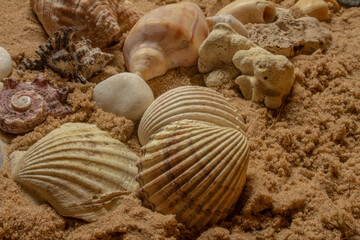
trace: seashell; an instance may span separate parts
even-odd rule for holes
[[[337,0],[337,2],[344,5],[348,7],[360,7],[360,0]]]
[[[275,18],[276,14],[276,9],[273,3],[269,1],[263,0],[237,0],[227,5],[219,11],[216,15],[230,14],[238,20],[244,24],[251,23],[268,23],[272,22]]]
[[[123,116],[134,121],[140,120],[141,117],[149,105],[154,101],[154,97],[153,93],[151,89],[146,83],[146,82],[137,75],[132,73],[121,73],[113,76],[107,79],[96,85],[94,89],[93,98],[97,105],[105,111],[113,113],[118,116]]]
[[[32,60],[28,59],[22,62],[24,67],[27,69],[36,70],[42,70],[45,65],[51,68],[62,76],[78,82],[85,83],[90,77],[99,72],[112,60],[113,56],[112,54],[104,53],[98,48],[92,48],[89,40],[81,38],[79,42],[74,43],[73,37],[77,30],[72,27],[68,28],[62,27],[59,31],[54,33],[54,38],[49,38],[46,44],[38,46],[41,49],[35,52],[40,56],[40,60]]]
[[[247,30],[243,24],[238,20],[230,14],[226,14],[224,15],[214,15],[216,16],[206,18],[209,28],[210,31],[212,31],[214,27],[217,23],[225,23],[229,25],[239,34],[245,37],[248,37],[248,33]]]
[[[103,47],[107,46],[119,40],[122,34],[130,29],[135,24],[142,14],[134,9],[134,7],[126,3],[121,3],[117,0],[89,0],[85,1],[81,0],[31,0],[31,6],[45,30],[50,37],[54,36],[54,32],[58,31],[62,27],[76,27],[79,31],[75,37],[79,38],[82,36],[91,40],[91,41],[94,46]]]
[[[317,18],[320,21],[327,20],[330,18],[329,15],[329,7],[328,2],[330,2],[332,6],[335,11],[338,11],[340,7],[336,0],[300,0],[293,6],[300,8],[306,15]]]
[[[176,214],[177,220],[188,226],[200,229],[207,225],[212,225],[224,219],[233,209],[240,195],[246,180],[246,172],[249,159],[249,148],[246,138],[241,131],[232,128],[216,126],[205,122],[186,120],[182,120],[166,126],[153,136],[149,143],[142,148],[142,155],[138,164],[139,173],[136,178],[140,185],[138,192],[145,206],[164,214]]]
[[[4,148],[6,145],[1,139],[0,142],[0,170],[2,166],[5,161],[5,153]]]
[[[7,77],[11,74],[12,70],[12,59],[9,53],[2,47],[0,47],[0,80]],[[0,90],[1,92],[1,88]]]
[[[48,115],[61,117],[71,112],[71,106],[66,105],[66,99],[68,88],[66,87],[58,89],[52,88],[48,83],[46,79],[39,75],[32,83],[18,82],[11,78],[4,79],[4,90],[0,94],[0,129],[6,132],[17,134],[24,133],[30,131],[43,122]]]
[[[107,132],[99,130],[95,125],[80,123],[68,123],[54,130],[32,146],[19,159],[15,160],[12,170],[12,178],[23,187],[32,191],[43,200],[47,201],[60,215],[83,219],[87,221],[95,221],[104,214],[118,206],[123,196],[129,194],[137,188],[137,184],[134,178],[137,172],[136,165],[138,158],[126,145],[117,140],[110,137]]]
[[[154,101],[148,108],[141,119],[138,130],[138,137],[141,145],[145,145],[149,140],[151,135],[155,133],[161,128],[173,122],[185,119],[196,120],[213,123],[220,126],[233,128],[242,131],[246,131],[244,121],[237,111],[222,95],[211,89],[205,87],[193,86],[183,86],[171,90],[163,94]]]
[[[138,75],[146,81],[152,78],[165,74],[168,69],[179,67],[190,67],[196,65],[198,56],[198,49],[202,42],[206,39],[208,32],[208,27],[203,13],[197,5],[189,2],[181,2],[179,3],[166,5],[155,9],[143,16],[134,26],[126,38],[123,49],[125,62],[128,70]]]

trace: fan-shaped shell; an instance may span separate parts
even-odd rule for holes
[[[13,179],[26,188],[34,192],[44,200],[51,204],[59,214],[95,222],[102,215],[114,208],[119,204],[123,195],[128,194],[137,188],[137,184],[134,178],[137,172],[136,165],[138,158],[126,145],[110,137],[107,132],[102,131],[93,125],[82,123],[68,123],[54,130],[28,149],[26,153],[16,161],[12,174]]]
[[[222,95],[211,89],[205,87],[191,86],[183,86],[171,90],[163,94],[152,103],[145,112],[140,122],[138,130],[138,137],[141,144],[144,145],[149,141],[151,135],[157,132],[162,127],[175,121],[187,119],[203,121],[213,123],[220,126],[229,127],[246,132],[244,121],[237,111]]]
[[[76,36],[83,36],[91,40],[93,45],[100,47],[103,47],[108,45],[114,41],[118,41],[122,33],[130,29],[135,24],[142,14],[133,9],[133,7],[125,3],[121,3],[117,0],[40,0],[31,0],[31,5],[34,12],[35,12],[44,28],[50,37],[63,26],[69,27],[74,26],[80,31],[76,33]]]
[[[198,57],[198,49],[203,41],[205,40],[208,34],[208,27],[203,12],[196,4],[188,2],[181,2],[179,3],[166,5],[155,9],[143,16],[134,26],[126,38],[124,45],[124,57],[127,68],[129,71],[137,74],[145,80],[147,80],[165,74],[168,69],[179,67],[188,67],[196,65]]]
[[[138,165],[139,173],[136,178],[140,185],[138,192],[143,201],[144,205],[164,214],[175,214],[178,221],[182,222],[188,226],[200,229],[206,225],[212,225],[225,218],[233,209],[240,195],[246,180],[246,173],[249,157],[249,148],[245,137],[242,132],[232,128],[222,127],[203,122],[190,120],[182,120],[166,126],[153,136],[150,142],[142,148],[142,156]]]

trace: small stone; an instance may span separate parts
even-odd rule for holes
[[[0,80],[7,77],[11,74],[12,70],[12,59],[9,53],[2,47],[0,47]],[[2,88],[0,85],[0,92]]]
[[[131,73],[120,73],[109,78],[103,81],[97,85],[94,89],[93,99],[100,108],[107,112],[111,112],[118,116],[122,116],[131,120],[136,121],[140,119],[147,108],[154,100],[154,96],[151,89],[142,78],[135,74]]]
[[[5,144],[4,142],[0,140],[0,169],[5,161],[5,152],[4,150]]]

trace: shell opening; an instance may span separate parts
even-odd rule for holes
[[[263,12],[263,18],[265,23],[269,23],[273,21],[275,19],[276,13],[276,8],[272,7],[265,7],[264,11]]]
[[[23,112],[27,110],[31,107],[32,101],[31,97],[30,96],[22,95],[25,93],[19,92],[15,94],[11,97],[11,104],[14,110],[18,111]]]

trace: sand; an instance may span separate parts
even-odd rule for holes
[[[173,215],[162,215],[142,206],[140,200],[133,195],[126,197],[118,208],[93,224],[79,220],[61,217],[48,204],[34,205],[28,200],[19,186],[11,178],[9,163],[5,163],[0,173],[0,239],[199,239],[203,240],[270,239],[360,239],[360,27],[360,8],[342,8],[338,13],[331,13],[331,21],[320,23],[332,32],[332,44],[324,51],[290,58],[295,67],[296,79],[292,90],[282,110],[270,110],[259,104],[244,99],[235,84],[231,83],[215,89],[228,98],[245,119],[251,152],[246,184],[234,212],[224,221],[200,232],[189,229],[177,221]],[[50,117],[32,132],[19,136],[7,134],[0,132],[0,139],[8,144],[7,153],[17,150],[25,150],[42,137],[65,122],[92,122],[115,138],[127,143],[138,155],[140,148],[136,133],[138,123],[102,111],[91,101],[93,88],[95,84],[116,73],[126,71],[120,46],[105,50],[116,55],[116,59],[88,84],[69,83],[47,68],[43,73],[54,87],[70,86],[68,101],[75,108],[75,113],[61,120]],[[0,0],[0,44],[12,55],[15,68],[24,57],[35,57],[35,50],[46,41],[47,35],[31,10],[29,0]],[[204,85],[202,75],[195,67],[172,69],[164,76],[148,81],[156,97],[173,88],[184,85]],[[207,15],[212,15],[229,2],[224,0],[194,0]],[[137,7],[145,12],[163,4],[161,0],[131,0]],[[11,76],[22,81],[32,81],[40,71],[27,71],[20,77],[14,70]],[[284,7],[291,7],[295,1],[287,0],[277,3]],[[168,3],[177,1],[164,1]]]

